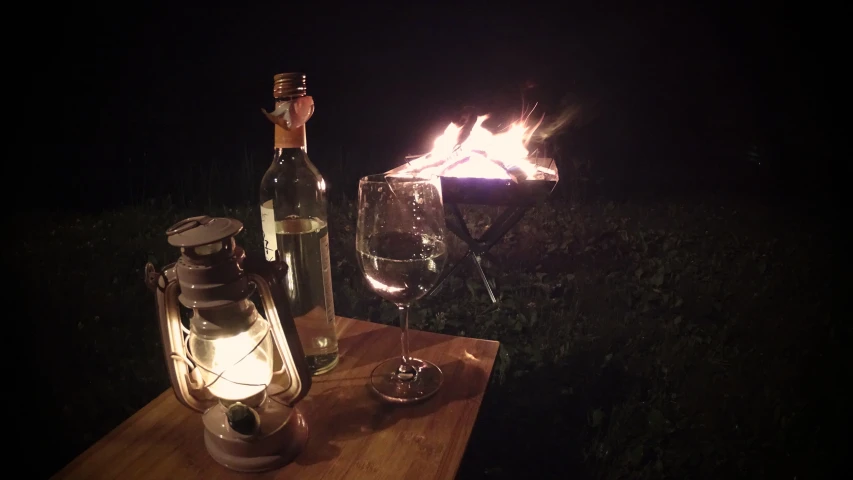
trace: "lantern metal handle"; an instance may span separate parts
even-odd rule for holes
[[[303,349],[291,314],[284,284],[284,277],[287,267],[276,250],[276,261],[267,261],[264,257],[246,256],[245,267],[249,281],[255,284],[265,312],[265,317],[270,325],[275,345],[285,368],[289,372],[291,379],[290,385],[278,392],[268,388],[267,392],[268,396],[279,402],[291,407],[307,395],[312,383],[312,377],[308,369]]]
[[[162,272],[158,272],[150,262],[145,265],[146,281],[149,288],[154,291],[156,299],[161,337],[167,368],[173,389],[178,400],[187,407],[202,413],[215,404],[216,400],[205,387],[199,371],[194,369],[187,356],[185,341],[181,320],[180,309],[178,300],[179,286],[174,264],[169,265]]]
[[[276,251],[276,261],[267,261],[264,257],[244,256],[238,246],[239,255],[247,281],[253,283],[260,297],[271,334],[283,366],[291,381],[286,385],[271,383],[266,390],[266,396],[290,408],[307,395],[312,383],[303,350],[289,306],[285,284],[287,266]],[[150,262],[145,266],[146,284],[155,293],[161,335],[167,368],[176,397],[184,405],[199,412],[204,412],[216,403],[216,399],[207,388],[198,368],[193,362],[186,342],[190,334],[181,322],[180,302],[178,297],[181,292],[181,285],[178,280],[177,263],[173,263],[158,273]]]

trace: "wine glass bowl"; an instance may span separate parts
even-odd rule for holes
[[[427,399],[437,392],[442,382],[442,372],[437,366],[427,361],[410,357],[408,345],[408,310],[411,304],[424,296],[434,286],[446,262],[447,254],[444,232],[444,210],[439,179],[408,176],[388,176],[379,174],[363,177],[359,183],[358,213],[356,248],[359,265],[369,286],[382,298],[395,304],[400,309],[402,355],[398,358],[389,359],[376,367],[371,375],[371,387],[382,399],[394,403],[411,403]]]

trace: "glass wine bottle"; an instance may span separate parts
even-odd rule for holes
[[[274,260],[276,249],[288,267],[286,280],[291,311],[312,373],[318,375],[330,371],[338,362],[338,348],[330,266],[327,214],[326,188],[324,179],[307,155],[305,123],[314,112],[313,97],[307,96],[305,75],[300,73],[282,73],[274,76],[275,111],[263,113],[276,125],[273,161],[260,182],[260,207],[265,253],[268,260]]]

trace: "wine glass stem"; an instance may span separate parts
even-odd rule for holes
[[[398,376],[409,378],[415,373],[414,369],[410,364],[408,332],[408,313],[409,309],[408,305],[397,305],[400,312],[401,335],[402,357],[402,362],[398,372]]]

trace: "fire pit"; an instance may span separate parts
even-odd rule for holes
[[[430,294],[438,290],[446,279],[464,262],[469,259],[480,276],[492,301],[497,302],[496,297],[481,265],[481,258],[485,258],[495,265],[500,263],[488,252],[523,217],[527,210],[546,198],[556,186],[559,178],[555,162],[549,158],[530,158],[526,145],[536,127],[526,127],[523,122],[516,122],[503,132],[493,133],[481,126],[488,116],[480,116],[470,122],[451,123],[436,140],[432,151],[424,155],[408,158],[405,164],[386,173],[393,176],[437,175],[441,178],[443,200],[453,214],[446,219],[447,228],[467,244],[468,248],[463,258],[444,271]],[[460,204],[507,206],[479,239],[472,236],[459,208]]]

